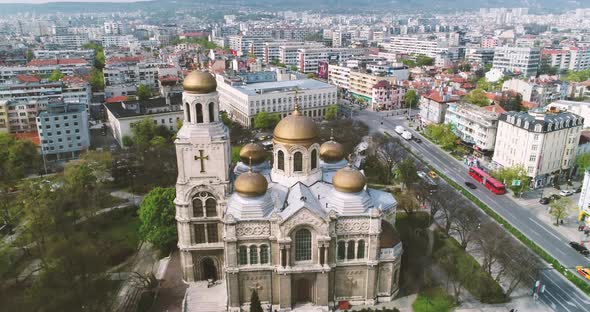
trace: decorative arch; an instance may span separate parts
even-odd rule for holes
[[[303,170],[303,153],[300,151],[296,151],[293,155],[293,172],[302,172]]]
[[[185,202],[191,202],[193,198],[199,195],[199,193],[204,192],[210,193],[218,202],[219,204],[219,198],[223,198],[223,194],[222,194],[214,189],[209,187],[205,185],[197,185],[191,189],[186,194],[185,192],[184,198]]]
[[[185,104],[185,109],[187,121],[189,123],[191,123],[191,115],[190,106],[188,102],[186,103]]]
[[[215,120],[215,109],[213,101],[208,104],[209,122],[214,122]]]
[[[285,171],[285,153],[281,150],[280,149],[277,153],[277,169]]]
[[[217,216],[217,201],[215,195],[207,191],[201,191],[194,194],[191,199],[193,210],[193,217],[213,217]]]
[[[311,168],[312,170],[317,168],[318,156],[317,149],[313,149],[311,153],[311,159],[310,164],[311,162]]]
[[[295,251],[295,261],[308,261],[312,259],[312,235],[310,230],[306,228],[300,228],[295,231],[294,237]]]
[[[195,275],[197,281],[202,280],[206,280],[210,279],[217,280],[222,279],[222,272],[219,259],[215,256],[203,256],[205,257],[198,258],[194,267]]]
[[[197,103],[196,106],[196,123],[202,123],[204,122],[203,117],[203,105],[199,103]]]

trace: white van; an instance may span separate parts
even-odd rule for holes
[[[412,138],[412,134],[408,131],[403,131],[402,135],[401,133],[402,138],[404,138],[406,140],[411,140]]]
[[[405,130],[406,129],[402,126],[398,126],[400,125],[396,126],[394,130],[395,130],[395,132],[401,135]]]

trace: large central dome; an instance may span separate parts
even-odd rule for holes
[[[185,92],[197,94],[207,94],[216,91],[217,84],[215,79],[210,73],[206,72],[197,71],[193,71],[184,78],[183,84],[183,88]]]
[[[282,119],[277,125],[274,130],[274,143],[283,144],[310,145],[317,141],[319,134],[319,129],[316,123],[309,117],[302,115],[299,111],[298,107],[296,106],[292,114]]]

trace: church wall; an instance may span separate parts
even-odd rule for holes
[[[240,300],[241,304],[250,303],[251,295],[254,289],[257,289],[258,294],[259,298],[262,303],[266,303],[270,302],[271,298],[272,288],[272,271],[268,270],[269,271],[241,272],[239,274],[239,278]]]
[[[335,272],[335,283],[336,301],[341,300],[365,300],[366,292],[367,270],[367,265],[359,265],[357,266],[336,267]]]

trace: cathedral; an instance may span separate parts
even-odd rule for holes
[[[319,127],[306,113],[306,107],[298,107],[298,98],[289,99],[291,114],[280,121],[273,131],[272,162],[267,159],[268,152],[258,143],[245,144],[240,151],[240,162],[232,167],[229,129],[221,122],[216,81],[208,72],[194,71],[185,77],[183,97],[184,123],[177,135],[176,146],[178,169],[175,204],[183,278],[188,283],[206,280],[224,280],[228,311],[249,311],[251,293],[256,289],[265,311],[289,311],[304,303],[326,311],[344,301],[354,304],[371,304],[390,301],[398,293],[402,246],[395,228],[396,201],[391,194],[367,187],[364,174],[350,165],[345,156],[342,145],[334,141],[319,142]]]

